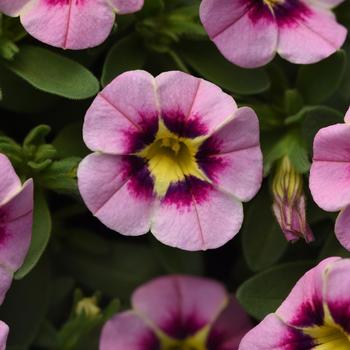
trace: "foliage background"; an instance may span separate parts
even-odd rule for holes
[[[208,276],[222,281],[232,292],[236,291],[240,302],[251,316],[258,320],[276,308],[299,277],[316,262],[330,255],[350,256],[337,242],[333,232],[335,215],[321,211],[313,202],[306,187],[308,202],[307,216],[316,237],[315,243],[307,244],[303,241],[288,245],[272,214],[271,181],[276,161],[287,153],[299,172],[303,173],[307,184],[314,135],[322,127],[341,121],[350,102],[350,41],[343,49],[321,63],[308,66],[296,66],[277,58],[263,69],[247,70],[236,67],[224,59],[207,37],[198,19],[198,0],[146,0],[144,9],[137,14],[119,17],[113,32],[104,44],[96,48],[77,52],[60,50],[45,46],[25,34],[17,19],[12,19],[0,14],[0,116],[1,120],[0,151],[8,155],[22,178],[33,177],[35,181],[35,219],[32,245],[24,266],[17,272],[15,281],[0,311],[0,318],[11,326],[8,350],[42,349],[79,350],[97,349],[99,330],[104,321],[117,311],[128,307],[130,295],[137,286],[155,276],[172,273],[182,273]],[[127,238],[108,230],[89,213],[79,196],[76,183],[76,169],[80,159],[89,152],[82,142],[81,129],[85,112],[98,91],[120,73],[135,69],[144,69],[155,75],[168,70],[181,70],[214,82],[234,97],[239,104],[252,106],[259,116],[266,177],[261,191],[245,208],[244,226],[237,237],[220,249],[204,252],[190,253],[167,247],[156,241],[150,234],[136,238]],[[84,297],[94,295],[97,299],[102,313],[90,317],[76,311],[76,304]],[[336,9],[338,21],[350,28],[350,5],[348,1]]]

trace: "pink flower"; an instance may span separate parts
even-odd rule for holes
[[[4,322],[0,321],[0,350],[6,350],[6,345],[9,329],[7,325]]]
[[[67,49],[83,49],[93,47],[99,45],[107,38],[111,31],[115,20],[115,13],[120,14],[132,13],[141,9],[143,5],[144,0],[0,0],[0,11],[11,16],[19,16],[24,27],[33,37],[45,43],[50,45]]]
[[[28,180],[22,185],[11,164],[7,157],[0,153],[0,305],[1,305],[12,282],[14,272],[21,266],[28,251],[31,239],[32,227],[33,201],[33,184],[32,180]],[[5,350],[8,331],[7,325],[0,321],[0,350]]]
[[[345,123],[333,125],[322,129],[317,133],[314,142],[314,150],[313,161],[310,174],[310,189],[315,202],[323,209],[327,211],[341,211],[336,221],[335,230],[337,237],[340,242],[346,249],[350,250],[350,109],[345,118]]]
[[[259,127],[256,115],[250,108],[238,108],[232,97],[213,84],[181,72],[165,72],[155,78],[145,71],[131,71],[119,76],[99,94],[86,114],[83,132],[85,142],[89,148],[95,152],[84,159],[78,168],[78,185],[84,201],[93,214],[108,227],[125,235],[137,236],[150,231],[164,244],[189,250],[198,250],[219,247],[232,238],[240,229],[243,218],[242,201],[248,201],[254,196],[260,187],[262,179],[262,158],[259,142]]]
[[[273,180],[273,184],[272,188],[274,197],[273,210],[279,224],[287,240],[295,242],[301,238],[305,239],[306,242],[310,242],[314,240],[313,234],[307,222],[306,218],[305,197],[303,189],[303,178],[302,174],[298,173],[292,164],[288,156],[284,156],[278,165],[276,173]]]
[[[272,60],[277,52],[288,61],[299,64],[315,63],[331,55],[342,46],[346,38],[347,30],[336,22],[331,9],[344,0],[203,0],[200,9],[200,16],[203,24],[210,37],[224,56],[231,62],[240,66],[249,68],[263,66]]]
[[[193,277],[173,275],[156,279],[138,288],[133,295],[132,300],[133,309],[119,314],[106,323],[103,329],[100,340],[100,350],[128,350],[191,349],[229,350],[236,350],[242,337],[251,327],[251,322],[246,314],[233,297],[229,296],[222,285],[212,280],[197,277]]]
[[[316,267],[307,272],[298,282],[289,295],[275,313],[269,315],[256,327],[249,332],[243,339],[238,350],[307,350],[311,349],[328,350],[341,350],[350,349],[350,298],[349,294],[350,282],[350,259],[330,258],[323,261]]]

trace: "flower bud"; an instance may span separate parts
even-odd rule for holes
[[[310,242],[314,240],[313,234],[306,220],[305,197],[303,189],[303,177],[293,166],[288,156],[284,156],[278,165],[273,181],[273,185],[272,187],[274,199],[273,210],[279,224],[285,236],[288,241],[296,241],[301,238],[304,238],[306,242]]]
[[[92,297],[88,298],[84,298],[80,300],[76,306],[76,314],[79,315],[83,314],[91,318],[97,316],[101,314],[101,310],[97,305],[97,301],[95,297]]]

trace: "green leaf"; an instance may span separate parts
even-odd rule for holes
[[[332,256],[337,256],[345,258],[350,258],[350,252],[348,251],[343,247],[341,245],[337,239],[334,233],[335,232],[330,232],[326,241],[321,250],[319,254],[319,260],[322,260]]]
[[[50,271],[46,260],[42,260],[31,273],[22,280],[14,282],[6,297],[5,303],[1,306],[0,319],[7,323],[10,328],[10,332],[7,347],[7,349],[16,349],[27,350],[39,331],[47,311],[50,295]]]
[[[249,314],[259,320],[264,318],[268,314],[274,312],[288,295],[298,280],[313,266],[312,262],[299,261],[299,262],[288,263],[279,265],[258,274],[243,283],[239,288],[236,295],[241,304]]]
[[[43,48],[27,45],[21,47],[20,51],[13,61],[5,63],[9,69],[32,85],[40,90],[63,97],[74,99],[85,99],[93,96],[99,91],[99,83],[92,73],[80,64],[72,60]]]
[[[285,98],[285,108],[287,115],[292,115],[298,112],[303,106],[303,99],[298,90],[294,89],[290,89],[285,91],[284,100]]]
[[[141,39],[136,35],[129,35],[116,43],[109,51],[104,64],[103,69],[101,81],[103,86],[105,86],[121,73],[131,70],[142,69],[146,62],[147,56],[147,52],[143,44]]]
[[[288,244],[272,212],[272,202],[268,192],[267,186],[264,187],[253,201],[248,211],[242,231],[242,246],[244,255],[248,265],[253,271],[263,270],[277,262],[282,256],[286,250]]]
[[[320,129],[333,124],[339,123],[343,123],[343,114],[336,110],[329,107],[323,106],[316,106],[306,109],[303,113],[302,131],[303,139],[310,154],[312,154],[313,143],[315,136]]]
[[[204,273],[204,263],[203,254],[200,252],[189,252],[167,246],[164,245],[152,237],[151,240],[152,247],[154,250],[155,256],[158,258],[161,265],[164,269],[166,273],[171,273],[175,274],[178,273],[182,274],[201,275]]]
[[[84,286],[88,287],[93,290],[99,290],[111,297],[116,297],[128,299],[133,290],[139,285],[158,275],[161,271],[159,263],[155,257],[152,249],[147,245],[126,242],[117,240],[105,239],[93,233],[86,230],[79,230],[75,229],[66,231],[65,247],[60,256],[60,264],[68,269],[73,276]]]
[[[288,155],[293,165],[299,173],[306,173],[310,168],[310,163],[307,152],[306,148],[304,145],[304,140],[300,136],[299,130],[290,129],[290,132],[284,135],[274,142],[266,147],[263,148],[264,152],[264,172],[266,176],[269,173],[275,162],[284,156]]]
[[[84,157],[90,152],[84,143],[82,137],[82,130],[83,126],[81,122],[77,122],[75,123],[67,124],[58,134],[52,143],[52,144],[56,149],[60,158],[65,158],[74,156],[77,157]]]
[[[33,224],[32,239],[28,254],[22,266],[15,274],[15,279],[21,279],[29,273],[35,266],[38,262],[44,252],[49,240],[51,232],[51,216],[44,193],[37,189],[35,192],[34,201],[34,215]]]
[[[0,106],[9,110],[26,114],[41,112],[53,107],[60,98],[57,96],[46,93],[33,88],[29,83],[21,78],[0,63],[0,89],[1,91]]]
[[[334,94],[339,87],[345,71],[346,59],[345,51],[340,50],[330,57],[316,64],[302,66],[299,71],[297,79],[297,87],[307,104],[318,104],[326,100]]]
[[[244,69],[234,65],[225,59],[212,43],[207,41],[195,42],[194,41],[182,46],[180,52],[185,61],[206,79],[234,93],[243,95],[260,93],[268,89],[270,85],[269,77],[264,69]]]
[[[48,167],[38,175],[38,181],[42,187],[52,190],[58,193],[68,194],[73,195],[78,195],[79,193],[77,185],[77,170],[79,163],[81,159],[77,157],[71,157],[52,162],[50,166]]]

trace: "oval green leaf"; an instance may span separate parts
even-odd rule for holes
[[[313,262],[303,262],[288,263],[279,265],[258,274],[243,283],[239,288],[237,292],[237,298],[242,305],[249,314],[259,320],[264,318],[268,314],[274,312],[288,295],[298,280],[313,266]]]
[[[20,51],[16,56],[14,60],[5,64],[9,69],[36,88],[43,91],[60,96],[72,99],[85,99],[93,96],[99,91],[99,85],[98,81],[90,71],[80,64],[70,59],[50,51],[44,48],[27,45],[21,47]]]
[[[197,42],[191,42],[181,47],[181,55],[186,62],[205,78],[213,82],[223,88],[229,91],[237,94],[244,95],[260,93],[267,90],[270,86],[270,81],[265,69],[245,69],[234,65],[224,58],[212,43],[205,41],[199,41]]]

